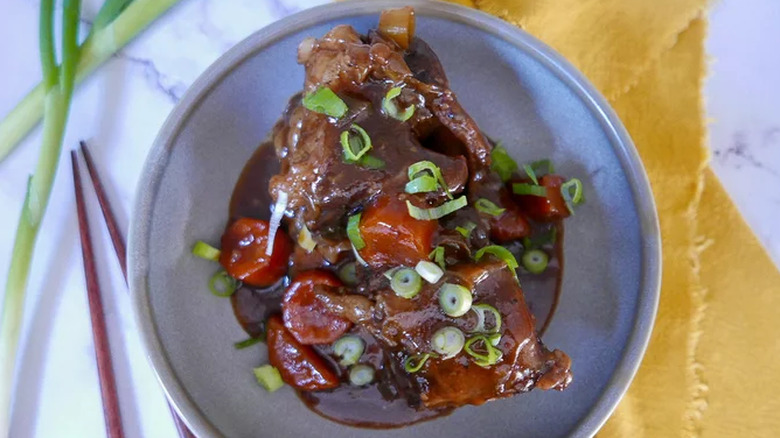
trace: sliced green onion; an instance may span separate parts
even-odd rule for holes
[[[401,268],[394,273],[391,280],[391,289],[399,296],[409,299],[415,297],[420,291],[422,287],[422,280],[419,274],[414,269],[408,268]]]
[[[431,356],[428,352],[423,354],[420,354],[409,356],[404,360],[404,368],[407,373],[415,373],[419,371],[424,365]]]
[[[351,367],[349,371],[349,379],[350,383],[354,386],[363,386],[371,383],[374,379],[375,370],[371,366],[363,364],[359,364]]]
[[[526,183],[513,183],[512,186],[513,193],[519,195],[529,195],[534,196],[543,197],[547,196],[547,192],[545,187]]]
[[[338,276],[342,282],[349,286],[354,286],[358,283],[356,269],[356,262],[348,262],[341,266],[338,272]]]
[[[353,215],[348,218],[347,230],[347,234],[350,241],[356,250],[362,250],[365,246],[365,242],[360,234],[359,225],[362,213],[358,213]]]
[[[435,263],[428,261],[420,261],[415,267],[415,271],[424,279],[429,283],[433,284],[437,282],[441,279],[444,274],[443,270]]]
[[[574,206],[582,202],[583,198],[583,186],[581,181],[575,177],[560,186],[561,193],[567,207],[571,214],[574,214]]]
[[[198,257],[208,260],[214,261],[218,261],[221,251],[202,241],[197,241],[194,246],[192,250],[192,254]]]
[[[465,342],[465,337],[462,331],[454,327],[444,327],[435,332],[432,337],[431,342],[433,351],[441,355],[443,359],[448,359],[454,357],[463,349]]]
[[[471,309],[477,314],[477,323],[474,329],[471,330],[472,333],[496,333],[500,331],[502,324],[502,319],[498,310],[493,306],[486,304],[474,304]],[[487,329],[486,322],[486,314],[491,314],[494,319],[493,327]]]
[[[481,248],[475,255],[475,260],[478,261],[483,257],[485,253],[489,253],[497,257],[506,263],[511,270],[515,270],[519,266],[514,255],[510,251],[505,248],[501,246],[495,245],[491,245]]]
[[[500,361],[502,357],[502,352],[493,345],[496,339],[485,335],[477,335],[472,337],[465,342],[464,350],[473,358],[476,364],[482,367],[486,367],[494,365]],[[485,353],[475,351],[474,347],[478,347],[477,343],[483,343]]]
[[[219,297],[230,297],[240,286],[240,282],[227,274],[224,270],[220,270],[212,276],[209,282],[209,288],[212,294]]]
[[[368,266],[368,264],[360,255],[357,249],[351,243],[351,247],[355,256],[356,260],[363,266]]]
[[[410,119],[413,115],[415,111],[415,106],[412,105],[404,109],[403,112],[399,112],[398,106],[393,100],[400,95],[402,88],[400,87],[394,87],[388,91],[382,102],[382,107],[386,114],[395,119],[404,122]]]
[[[439,206],[434,208],[425,209],[414,206],[408,199],[406,202],[409,214],[414,218],[420,220],[437,220],[466,206],[469,203],[464,195],[459,198],[446,202]]]
[[[476,224],[473,222],[468,222],[465,226],[465,227],[458,226],[455,228],[465,239],[469,239],[471,234],[476,227]]]
[[[411,194],[431,192],[438,190],[439,184],[435,177],[427,175],[422,175],[408,182],[405,187],[405,192]]]
[[[360,166],[369,168],[374,169],[383,169],[387,164],[381,159],[369,154],[367,154],[362,157],[357,162]]]
[[[497,173],[503,182],[505,182],[509,180],[514,172],[518,169],[518,165],[511,157],[503,146],[500,143],[495,146],[491,152],[491,169]]]
[[[549,257],[544,251],[537,249],[527,251],[523,254],[522,259],[523,266],[532,274],[539,274],[543,272],[548,265]]]
[[[304,225],[299,233],[298,238],[298,244],[303,248],[309,253],[313,251],[317,244],[314,240],[308,228]]]
[[[500,342],[501,338],[501,334],[499,333],[496,333],[492,334],[487,337],[491,345],[495,347],[496,345],[497,347]]]
[[[267,256],[271,256],[273,254],[273,250],[276,234],[279,228],[287,206],[288,199],[288,195],[285,191],[279,190],[277,193],[277,198],[269,222],[269,231],[268,233],[265,252]]]
[[[528,237],[524,237],[522,242],[525,250],[535,249],[544,245],[548,244],[553,245],[556,243],[557,235],[557,230],[555,226],[552,226],[548,232],[542,234],[538,234],[530,238]]]
[[[507,209],[498,207],[496,204],[485,198],[479,198],[475,203],[475,208],[480,212],[488,214],[492,216],[498,216],[502,214]]]
[[[383,273],[383,276],[387,278],[388,280],[392,280],[393,276],[398,270],[403,269],[399,267],[397,267],[388,270]]]
[[[234,348],[239,350],[244,349],[262,342],[264,341],[264,337],[258,337],[256,338],[249,338],[245,340],[238,342],[234,343]]]
[[[533,170],[537,176],[544,174],[551,174],[555,172],[554,165],[550,159],[541,159],[543,160],[538,160],[530,163],[529,165]]]
[[[339,359],[339,363],[343,366],[349,366],[357,363],[360,358],[363,354],[365,347],[364,341],[360,337],[352,335],[347,335],[337,340],[333,346],[333,352]]]
[[[351,162],[356,162],[362,158],[372,147],[372,142],[370,137],[366,131],[363,128],[356,124],[352,124],[350,129],[346,130],[341,133],[340,139],[345,159]]]
[[[445,269],[446,265],[445,260],[445,251],[442,246],[438,246],[427,256],[431,259],[443,269]]]
[[[321,87],[314,91],[305,95],[302,102],[304,107],[312,111],[333,117],[340,118],[344,116],[348,110],[347,105],[330,89],[326,87]]]
[[[451,317],[460,317],[467,313],[471,307],[473,298],[470,290],[464,286],[450,283],[445,283],[439,290],[439,304],[444,313]]]
[[[436,179],[441,187],[445,192],[449,199],[454,199],[444,179],[440,168],[431,161],[424,160],[412,164],[408,168],[407,174],[410,181],[411,181],[420,176],[420,173],[427,172]]]
[[[538,179],[536,175],[535,171],[531,165],[526,163],[523,167],[523,168],[527,176],[533,181],[534,185],[539,185]]]
[[[282,387],[284,383],[278,370],[274,367],[270,365],[264,365],[253,370],[256,380],[262,386],[269,392],[273,392]]]

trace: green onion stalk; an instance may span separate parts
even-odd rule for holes
[[[15,145],[43,116],[43,130],[41,152],[34,172],[28,181],[27,190],[16,233],[0,322],[0,409],[0,437],[8,437],[10,425],[10,406],[17,350],[23,313],[24,298],[35,242],[50,196],[59,159],[74,86],[131,39],[140,31],[179,0],[106,0],[95,19],[92,29],[82,45],[78,45],[78,30],[81,5],[79,0],[63,0],[61,65],[57,65],[54,44],[54,0],[42,0],[40,12],[40,54],[43,76],[42,82],[25,97],[0,125],[0,160],[9,154]]]

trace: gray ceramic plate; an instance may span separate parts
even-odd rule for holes
[[[133,216],[129,251],[134,305],[149,356],[168,395],[198,436],[262,437],[353,436],[391,437],[548,437],[592,435],[602,425],[628,387],[648,342],[659,295],[660,247],[656,213],[646,177],[632,142],[614,113],[583,76],[552,50],[518,29],[483,13],[454,5],[419,0],[379,1],[336,3],[298,13],[257,32],[221,57],[191,88],[165,124],[146,163]],[[288,387],[270,395],[256,385],[250,369],[266,361],[264,348],[235,351],[233,342],[246,338],[233,315],[229,303],[208,293],[206,283],[215,268],[189,254],[195,239],[218,242],[226,219],[230,194],[244,163],[281,114],[289,97],[302,87],[303,69],[296,64],[296,46],[306,36],[320,36],[336,24],[350,24],[362,32],[375,26],[381,9],[406,3],[417,7],[419,33],[437,52],[461,102],[487,134],[502,139],[517,160],[526,161],[551,156],[561,174],[580,177],[588,200],[566,224],[565,255],[566,264],[560,306],[544,338],[546,345],[566,351],[573,360],[574,383],[564,392],[536,392],[475,407],[463,407],[450,416],[397,430],[369,430],[346,427],[324,419],[309,411]]]

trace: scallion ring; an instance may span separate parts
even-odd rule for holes
[[[339,359],[339,363],[343,366],[349,366],[357,363],[363,354],[365,347],[364,341],[360,337],[352,335],[348,335],[340,338],[333,345],[333,352]]]
[[[458,226],[455,228],[465,239],[469,239],[472,232],[476,227],[476,224],[473,222],[468,222],[464,227]]]
[[[360,233],[359,225],[361,218],[362,213],[358,213],[353,215],[348,218],[347,229],[347,235],[354,248],[359,251],[365,247],[365,242],[362,237]]]
[[[414,269],[408,268],[402,268],[393,273],[391,281],[391,289],[399,296],[410,299],[416,296],[420,291],[422,287],[422,280],[419,274]]]
[[[428,173],[436,179],[441,187],[445,192],[449,199],[453,199],[453,197],[449,190],[440,168],[431,161],[424,160],[411,164],[407,170],[407,175],[410,181],[414,180],[424,172]]]
[[[370,154],[367,154],[362,157],[357,162],[360,166],[369,168],[374,169],[383,169],[387,164],[381,159]]]
[[[534,185],[539,185],[538,179],[535,171],[531,165],[526,163],[523,167],[523,168],[527,176],[533,181]]]
[[[244,349],[262,342],[264,341],[264,337],[260,336],[262,337],[251,337],[243,341],[238,342],[234,343],[234,348],[238,350]]]
[[[389,280],[392,280],[394,274],[400,269],[403,269],[399,267],[395,267],[397,268],[392,268],[388,270],[383,273],[383,276]]]
[[[546,252],[539,249],[533,249],[524,253],[522,257],[522,263],[526,270],[533,274],[539,274],[545,271],[548,265],[549,258]]]
[[[439,184],[435,177],[428,175],[421,175],[410,181],[406,184],[405,188],[405,192],[411,194],[433,192],[439,190]]]
[[[435,263],[428,261],[424,260],[419,262],[415,267],[415,271],[424,279],[429,283],[433,284],[437,282],[441,279],[444,274],[443,270]]]
[[[221,251],[202,241],[197,241],[194,246],[192,250],[192,254],[196,256],[207,260],[216,261],[220,258]]]
[[[344,116],[348,110],[347,105],[330,89],[326,87],[321,87],[314,91],[305,95],[302,102],[304,107],[312,111],[333,117],[340,118]]]
[[[574,206],[582,202],[583,198],[583,186],[581,181],[575,177],[560,186],[561,193],[567,207],[572,214],[574,214]]]
[[[463,349],[465,342],[465,337],[462,331],[457,328],[448,326],[440,329],[433,334],[431,341],[433,351],[442,356],[442,359],[448,359],[454,357]]]
[[[349,286],[354,286],[358,283],[357,274],[356,270],[357,264],[356,262],[349,262],[344,264],[339,268],[338,275],[339,279],[345,284]]]
[[[498,207],[495,203],[485,198],[479,198],[474,205],[476,209],[480,212],[488,214],[492,216],[498,216],[502,214],[507,209]]]
[[[374,368],[368,365],[362,364],[358,364],[351,367],[349,371],[349,379],[350,383],[354,386],[363,386],[371,383],[374,379],[375,372]]]
[[[230,297],[240,286],[240,282],[229,275],[224,270],[220,270],[212,276],[209,282],[209,288],[212,294],[219,297]]]
[[[438,246],[427,256],[443,269],[445,269],[446,265],[445,258],[445,251],[443,246]]]
[[[493,345],[494,339],[485,335],[477,335],[470,338],[465,342],[464,349],[474,360],[476,364],[482,367],[486,367],[494,365],[500,361],[502,357],[502,352]],[[483,345],[484,353],[475,349],[480,347],[480,343]]]
[[[503,182],[505,182],[509,180],[514,172],[518,169],[518,165],[511,157],[503,146],[500,143],[495,146],[491,152],[491,169],[497,173]]]
[[[269,392],[273,392],[282,387],[284,384],[279,371],[274,367],[270,365],[264,365],[253,370],[257,382]]]
[[[501,334],[499,333],[495,333],[488,336],[488,339],[491,345],[495,347],[499,345],[501,338]]]
[[[356,124],[352,124],[350,129],[346,130],[341,133],[340,139],[345,159],[350,162],[358,162],[372,147],[372,142],[370,137],[366,131],[363,128]]]
[[[483,257],[486,252],[493,255],[504,261],[511,270],[515,270],[519,266],[514,256],[510,251],[505,248],[501,246],[495,245],[491,245],[482,248],[476,252],[475,256],[475,260],[478,261]]]
[[[419,371],[424,365],[431,356],[428,352],[423,354],[420,354],[408,356],[404,361],[404,368],[407,373],[415,373]]]
[[[525,183],[512,183],[512,189],[513,193],[519,195],[528,195],[540,197],[544,197],[548,195],[547,194],[546,187]]]
[[[473,305],[471,309],[477,314],[477,325],[470,331],[473,333],[496,333],[500,331],[502,324],[501,316],[498,310],[494,307],[488,304],[481,303]],[[493,315],[493,324],[489,329],[486,324],[487,322],[487,314]]]
[[[415,106],[412,105],[404,109],[401,113],[394,99],[401,95],[402,87],[394,87],[388,91],[382,102],[382,108],[387,115],[397,120],[404,122],[410,119],[413,115],[415,111]]]
[[[438,207],[425,209],[414,206],[408,199],[406,202],[409,214],[414,218],[420,220],[437,220],[462,208],[468,204],[467,198],[464,195],[458,198],[444,203]]]
[[[439,303],[441,308],[445,314],[451,317],[460,317],[467,313],[471,307],[473,298],[470,290],[464,286],[450,283],[445,283],[439,290]]]

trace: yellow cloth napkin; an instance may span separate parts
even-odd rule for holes
[[[703,43],[706,33],[705,0],[452,0],[496,15],[520,27],[549,44],[576,65],[610,101],[630,133],[640,153],[649,176],[659,211],[663,244],[663,277],[660,307],[649,349],[631,388],[598,436],[605,437],[669,437],[780,436],[780,321],[776,320],[780,307],[780,275],[709,168],[701,90],[706,64]]]

